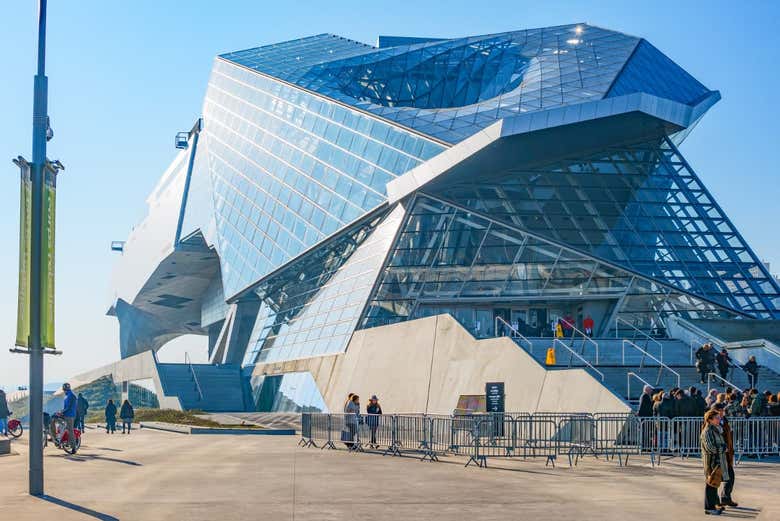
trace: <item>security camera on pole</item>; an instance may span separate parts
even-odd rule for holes
[[[13,161],[21,170],[19,284],[16,349],[10,351],[30,355],[29,378],[29,423],[29,493],[36,496],[44,494],[43,462],[43,354],[60,354],[54,347],[54,245],[56,178],[58,171],[65,169],[59,161],[49,161],[46,157],[46,144],[53,136],[47,112],[47,80],[45,68],[46,0],[40,0],[39,11],[37,74],[34,79],[33,128],[33,160],[31,164],[20,156]]]

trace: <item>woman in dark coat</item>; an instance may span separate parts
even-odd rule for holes
[[[726,451],[727,447],[721,431],[719,411],[711,410],[704,415],[704,425],[700,434],[701,452],[705,474],[705,496],[704,506],[705,514],[712,515],[720,515],[724,507],[719,505],[718,486],[711,486],[706,480],[717,469],[721,469],[723,482],[730,480]]]
[[[378,445],[376,439],[376,434],[380,420],[379,415],[382,415],[382,410],[379,404],[377,396],[372,395],[366,410],[368,416],[367,417],[366,422],[370,428],[371,436],[370,445],[378,449]]]
[[[125,433],[125,427],[128,435],[130,433],[132,421],[134,417],[134,411],[132,406],[128,400],[125,400],[121,407],[120,413],[120,417],[122,420],[122,433]]]
[[[117,409],[112,399],[109,399],[107,405],[105,409],[106,433],[115,433],[116,427],[116,419]]]

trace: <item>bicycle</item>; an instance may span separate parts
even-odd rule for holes
[[[17,419],[13,418],[8,421],[7,428],[8,434],[14,438],[19,438],[23,433],[23,427],[21,421]]]
[[[79,450],[81,443],[81,437],[82,433],[80,429],[74,427],[73,430],[75,441],[74,445],[72,447],[69,441],[69,434],[66,428],[66,422],[64,418],[60,413],[52,414],[50,421],[54,423],[54,436],[51,436],[51,432],[49,432],[49,436],[44,435],[44,447],[48,444],[48,440],[50,437],[56,448],[63,449],[66,453],[75,454]]]

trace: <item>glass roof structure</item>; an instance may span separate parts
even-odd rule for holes
[[[375,48],[328,34],[222,55],[224,59],[364,110],[449,143],[456,143],[502,118],[631,92],[674,93],[671,98],[692,101],[709,91],[645,40],[582,23],[560,26],[462,38],[427,41],[388,40],[399,45]]]

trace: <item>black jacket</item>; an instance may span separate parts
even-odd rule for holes
[[[642,417],[648,417],[653,416],[653,404],[652,399],[649,394],[642,393],[640,400],[639,408],[637,416]]]
[[[106,406],[105,411],[105,415],[106,419],[115,419],[116,417],[117,409],[115,405],[116,404],[111,403]]]
[[[705,413],[707,409],[707,405],[706,401],[701,394],[697,394],[693,400],[695,404],[695,412],[694,416],[701,416]]]
[[[724,370],[728,368],[731,364],[731,360],[728,354],[719,353],[716,358],[718,367],[720,370]]]
[[[707,368],[712,368],[714,364],[716,356],[714,349],[705,350],[702,346],[696,351],[695,355],[698,361],[697,367],[704,369]]]
[[[670,418],[674,417],[675,409],[674,403],[673,403],[671,398],[665,397],[659,402],[654,405],[654,412],[656,416]]]
[[[743,369],[754,376],[758,374],[759,365],[754,361],[748,361],[743,367]]]
[[[128,403],[124,403],[121,407],[120,414],[120,418],[125,419],[131,420],[134,416],[134,411],[132,406]]]
[[[83,396],[79,396],[77,402],[77,411],[80,416],[86,416],[87,411],[89,407],[89,404],[87,400]]]

